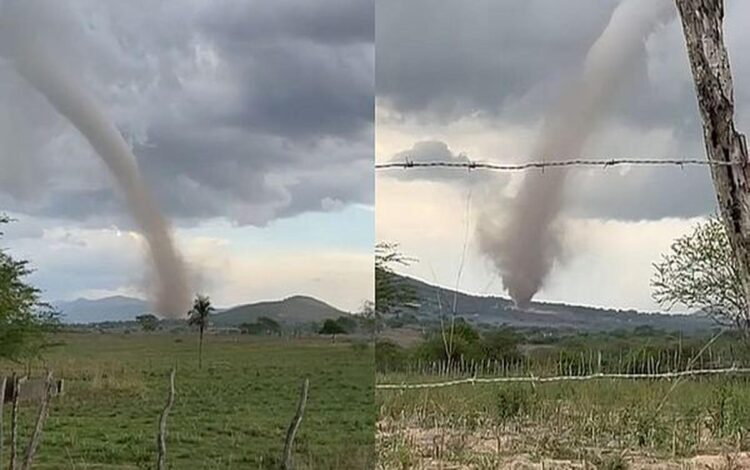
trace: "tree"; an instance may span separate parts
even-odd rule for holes
[[[420,349],[420,354],[422,358],[428,361],[440,360],[441,361],[455,361],[462,357],[469,360],[479,360],[483,357],[483,353],[481,337],[478,331],[462,318],[458,317],[455,321],[452,334],[451,347],[447,348],[445,344],[444,332],[441,328],[430,333],[426,341],[421,344]]]
[[[379,315],[386,315],[391,314],[402,308],[413,308],[417,298],[414,289],[404,283],[402,278],[392,269],[395,265],[407,266],[415,260],[405,256],[399,252],[397,244],[381,242],[377,244],[375,250],[375,312]]]
[[[0,250],[0,357],[16,361],[26,358],[38,356],[43,348],[47,345],[46,335],[55,329],[57,322],[57,313],[47,304],[41,301],[39,289],[27,283],[25,279],[32,271],[27,260],[16,260],[3,250]],[[11,222],[7,216],[0,214],[0,224]]]
[[[718,322],[723,325],[736,327],[746,335],[750,332],[750,316],[743,286],[742,275],[732,250],[723,223],[715,217],[708,221],[697,225],[692,232],[678,239],[672,244],[669,252],[663,256],[660,262],[654,264],[655,273],[651,281],[653,300],[669,310],[678,304],[690,309],[698,309],[710,315]]]
[[[485,334],[482,340],[483,358],[498,361],[513,361],[518,360],[521,356],[518,347],[521,341],[520,335],[512,329],[507,327],[503,327]]]
[[[144,331],[152,331],[156,330],[157,326],[158,326],[159,320],[155,315],[151,314],[144,314],[136,316],[136,320]]]
[[[265,330],[262,325],[256,322],[249,323],[245,322],[247,323],[242,323],[239,327],[242,334],[256,335],[260,335],[265,334]]]
[[[335,338],[337,334],[342,334],[346,333],[345,328],[337,321],[333,319],[326,319],[322,327],[319,332],[319,334],[324,334],[332,336],[332,341],[335,342]]]
[[[382,323],[381,319],[375,310],[375,306],[374,301],[368,300],[364,302],[360,311],[362,326],[369,333],[371,340],[374,341],[375,337],[382,327]]]
[[[356,332],[358,326],[357,321],[353,316],[349,315],[340,315],[335,321],[341,326],[345,333],[350,334]]]
[[[710,167],[720,213],[731,252],[736,261],[735,269],[738,273],[744,307],[750,306],[750,171],[748,165],[748,151],[745,135],[737,131],[734,121],[734,89],[728,54],[724,42],[723,26],[724,10],[724,0],[676,0],[681,19],[704,132],[704,142],[708,160],[722,164]],[[748,313],[744,312],[741,317],[747,319]]]
[[[375,352],[375,361],[377,370],[384,373],[391,371],[401,371],[405,369],[409,359],[407,351],[402,347],[392,341],[384,340],[380,340],[376,343]]]
[[[193,302],[193,306],[188,313],[188,321],[189,325],[198,327],[199,331],[199,349],[198,353],[199,363],[199,369],[202,368],[202,349],[204,332],[208,325],[210,315],[214,310],[214,309],[208,296],[197,294]]]
[[[274,334],[278,335],[281,334],[282,328],[280,324],[275,320],[269,317],[263,316],[258,318],[257,322],[265,334]]]
[[[242,333],[254,335],[269,335],[273,334],[280,335],[282,331],[282,326],[276,321],[270,317],[260,316],[255,323],[244,323],[240,325]]]

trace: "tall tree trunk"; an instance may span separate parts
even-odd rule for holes
[[[746,331],[750,325],[750,250],[750,170],[745,136],[735,129],[733,84],[728,56],[723,37],[724,0],[676,0],[681,19],[703,124],[705,145],[708,160],[740,163],[732,166],[711,166],[711,173],[718,201],[720,212],[742,280],[745,302],[745,312],[739,322]]]

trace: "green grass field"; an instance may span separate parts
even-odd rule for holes
[[[735,455],[750,450],[750,381],[745,377],[690,378],[677,384],[666,380],[601,380],[540,384],[469,384],[443,388],[399,391],[381,390],[376,394],[380,415],[378,452],[381,468],[408,468],[438,462],[453,468],[499,468],[512,462],[520,456],[538,463],[546,459],[566,462],[558,467],[548,462],[545,468],[570,468],[571,462],[587,462],[594,468],[648,468],[643,462],[676,462],[708,455]],[[390,383],[435,381],[435,377],[423,376],[386,375],[379,377],[378,382]],[[673,468],[749,468],[745,467],[689,466]]]
[[[45,362],[58,376],[65,379],[65,394],[54,399],[35,466],[40,469],[113,468],[155,468],[158,419],[167,397],[169,369],[176,364],[176,400],[168,421],[167,458],[170,469],[195,469],[277,468],[287,427],[295,411],[301,383],[306,376],[310,379],[309,401],[295,445],[295,468],[356,469],[374,466],[374,430],[376,414],[373,398],[374,364],[372,347],[325,339],[255,339],[242,336],[206,336],[203,370],[197,369],[197,336],[101,334],[68,334],[53,338],[64,344],[47,352]],[[37,404],[22,407],[20,432],[22,448],[36,414]],[[22,366],[0,363],[0,371],[23,370]],[[10,406],[5,406],[6,426],[10,418]],[[9,448],[6,442],[5,457],[7,462]]]

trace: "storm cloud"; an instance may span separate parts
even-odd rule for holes
[[[619,0],[554,2],[549,0],[511,1],[441,2],[384,0],[378,3],[376,28],[377,44],[377,104],[388,110],[378,124],[397,129],[404,123],[430,129],[430,135],[453,146],[465,120],[481,123],[487,134],[522,128],[538,134],[545,111],[554,105],[583,63],[587,52],[607,23]],[[649,38],[644,56],[635,61],[617,99],[582,152],[587,157],[703,158],[704,152],[699,116],[682,33],[676,20]],[[566,195],[565,212],[572,216],[624,220],[657,220],[666,217],[692,217],[713,212],[714,199],[709,172],[703,168],[668,169],[660,168],[635,168],[631,169],[579,170],[571,173],[571,189]],[[726,33],[735,82],[739,128],[750,128],[750,56],[740,53],[750,45],[750,34],[743,24],[750,15],[750,3],[732,2],[727,4]],[[529,158],[533,148],[525,146],[526,154],[510,154],[502,147],[485,148],[486,153],[468,152],[468,159],[518,163]],[[414,141],[423,140],[423,132]]]
[[[118,3],[83,0],[65,3],[48,0],[35,0],[45,12],[39,23],[55,41],[55,57],[79,73],[81,82],[101,102],[129,142],[158,202],[177,225],[189,225],[206,218],[226,218],[237,224],[264,225],[275,220],[307,212],[336,210],[349,204],[373,204],[372,158],[374,91],[374,6],[365,0],[343,2],[339,0],[262,2],[190,0],[160,2],[158,8],[143,0]],[[0,122],[0,164],[5,169],[0,176],[0,202],[6,211],[37,216],[63,217],[92,226],[129,225],[122,201],[108,190],[112,186],[84,139],[41,98],[4,62],[0,62],[0,102],[5,110]]]

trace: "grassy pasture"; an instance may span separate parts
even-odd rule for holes
[[[241,336],[206,336],[203,370],[197,370],[196,335],[96,334],[63,334],[55,338],[63,344],[47,352],[44,364],[65,380],[65,394],[54,399],[35,466],[40,469],[153,468],[155,463],[157,422],[167,397],[169,369],[176,364],[176,400],[169,418],[167,446],[169,467],[179,469],[277,468],[287,427],[295,410],[303,377],[310,377],[310,389],[306,412],[296,440],[295,463],[298,468],[367,468],[373,465],[374,430],[376,414],[373,399],[374,364],[372,347],[321,338],[301,339],[266,339]],[[36,414],[36,404],[22,406],[19,430],[23,447]],[[0,363],[0,373],[24,369],[18,365]],[[5,422],[10,420],[10,407],[6,405]],[[4,451],[6,462],[9,454],[7,442]]]
[[[588,462],[592,468],[652,468],[633,463],[648,461],[675,462],[701,455],[736,454],[750,449],[750,378],[744,377],[717,377],[683,380],[676,387],[672,381],[599,380],[540,384],[470,384],[444,388],[399,391],[379,390],[375,397],[380,410],[378,448],[382,468],[430,467],[429,462],[458,466],[449,468],[495,468],[499,465],[509,465],[514,457],[524,456],[537,463],[549,459],[567,462],[559,468],[579,468],[566,466],[573,462]],[[435,381],[434,376],[407,377],[400,375],[380,375],[377,381],[390,383]],[[677,466],[673,468],[710,468],[706,467]],[[558,468],[548,463],[545,468]]]

